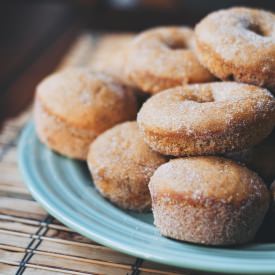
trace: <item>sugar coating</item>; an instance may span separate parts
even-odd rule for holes
[[[136,122],[126,122],[116,126],[102,134],[91,144],[88,157],[88,164],[96,186],[103,196],[106,197],[116,204],[123,208],[139,211],[143,211],[151,209],[151,200],[148,188],[149,180],[153,173],[159,166],[167,161],[167,158],[151,150],[144,142],[138,130]]]
[[[217,11],[210,14],[203,19],[197,25],[195,29],[196,39],[196,52],[201,63],[205,66],[216,76],[224,80],[231,78],[243,82],[273,88],[275,84],[274,75],[275,77],[275,16],[273,13],[261,10],[246,8],[232,8],[230,9]]]
[[[45,108],[54,115],[61,119],[70,123],[76,127],[83,128],[91,128],[99,133],[109,128],[117,123],[134,118],[136,113],[136,102],[135,97],[132,91],[124,86],[118,81],[106,74],[98,72],[93,72],[88,69],[80,68],[71,68],[51,75],[41,82],[37,88],[37,96]]]
[[[164,89],[179,85],[188,83],[205,82],[212,80],[213,78],[209,72],[202,66],[201,66],[193,52],[193,32],[190,28],[184,27],[161,27],[148,30],[137,36],[133,40],[128,46],[125,63],[126,67],[126,74],[131,82],[133,82],[137,87],[146,92],[152,93],[156,93]]]
[[[87,69],[74,68],[62,71],[51,75],[41,82],[37,87],[35,101],[35,122],[36,130],[41,141],[50,148],[68,157],[85,160],[87,155],[89,145],[99,134],[117,124],[135,118],[137,110],[137,104],[133,91],[123,86],[116,80],[108,75],[99,72],[95,73]]]
[[[190,157],[171,160],[157,169],[150,182],[151,187],[156,193],[169,194],[174,192],[179,195],[186,196],[198,201],[210,198],[213,200],[219,200],[225,203],[240,203],[244,200],[252,200],[256,199],[266,200],[267,193],[267,189],[261,178],[255,173],[243,166],[231,160],[219,157],[205,156],[201,157]]]
[[[239,63],[250,62],[252,61],[254,56],[270,47],[274,47],[275,41],[275,18],[274,14],[265,11],[246,8],[234,8],[226,10],[222,10],[212,13],[202,20],[196,27],[196,32],[200,39],[212,45],[215,52],[223,56],[225,60],[238,59]],[[254,50],[253,56],[249,56],[248,49],[243,49],[246,45]],[[257,33],[257,30],[252,30],[258,28],[264,35]]]
[[[220,153],[231,151],[240,150],[257,143],[269,134],[273,128],[275,123],[275,99],[267,90],[250,85],[236,83],[234,82],[218,82],[207,84],[196,84],[173,88],[160,93],[152,97],[145,102],[138,114],[137,120],[140,129],[144,136],[146,142],[155,150],[164,154],[170,154],[175,156]]]
[[[53,115],[47,111],[40,102],[39,100],[35,100],[34,115],[36,131],[40,141],[56,152],[57,152],[68,157],[82,160],[86,160],[87,155],[89,146],[92,140],[94,140],[98,134],[92,129],[87,129],[75,128],[71,125],[69,125],[64,121]]]
[[[192,242],[211,245],[224,245],[244,243],[251,240],[259,227],[268,208],[270,199],[268,190],[262,180],[253,172],[242,166],[237,164],[230,160],[217,157],[190,157],[188,158],[171,160],[167,163],[160,166],[151,178],[149,185],[152,201],[155,224],[163,235],[177,239]]]

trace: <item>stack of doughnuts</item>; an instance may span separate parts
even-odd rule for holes
[[[193,30],[187,27],[159,27],[147,30],[133,37],[123,37],[125,43],[117,42],[120,49],[115,51],[106,45],[106,54],[101,50],[94,67],[68,69],[49,76],[37,88],[34,111],[36,130],[41,142],[61,155],[80,160],[86,160],[95,186],[103,197],[122,209],[141,212],[152,210],[155,224],[162,235],[182,241],[214,246],[242,244],[253,240],[265,217],[274,217],[274,184],[271,192],[268,185],[275,179],[275,135],[275,99],[272,94],[275,90],[275,15],[271,12],[248,8],[232,8],[211,13],[199,22]],[[136,98],[141,94],[147,94],[139,111]]]

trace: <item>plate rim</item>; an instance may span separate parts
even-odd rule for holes
[[[33,122],[29,121],[23,128],[19,138],[17,155],[19,168],[24,181],[33,197],[39,202],[41,206],[45,208],[47,212],[75,231],[84,236],[107,247],[135,257],[137,257],[151,261],[176,267],[201,271],[228,273],[251,274],[275,274],[275,259],[274,261],[274,265],[270,266],[265,266],[264,270],[260,269],[261,268],[255,270],[255,265],[251,269],[248,264],[235,267],[228,263],[229,267],[224,264],[218,266],[212,263],[201,261],[203,260],[191,260],[190,262],[184,261],[184,264],[165,259],[165,257],[156,256],[152,254],[148,257],[148,253],[144,254],[138,250],[130,249],[129,246],[122,245],[116,241],[109,239],[92,232],[90,229],[86,231],[71,218],[63,213],[61,209],[56,208],[54,205],[50,204],[46,197],[36,188],[37,183],[34,183],[29,173],[24,160],[25,154],[24,148],[29,135],[36,135]]]

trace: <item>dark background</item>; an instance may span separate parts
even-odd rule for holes
[[[275,0],[265,1],[247,0],[249,1],[210,0],[206,1],[190,0],[192,1],[173,0],[62,0],[20,0],[16,1],[0,1],[0,127],[5,119],[16,115],[31,103],[35,86],[39,81],[53,70],[78,34],[84,29],[115,31],[139,31],[146,28],[158,25],[178,24],[183,25],[193,25],[208,13],[215,10],[232,6],[244,6],[264,8],[275,12]]]

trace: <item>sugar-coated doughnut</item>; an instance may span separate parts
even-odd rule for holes
[[[95,52],[92,56],[91,64],[90,65],[93,70],[107,73],[119,79],[122,83],[129,84],[126,77],[124,72],[125,70],[125,63],[124,59],[127,46],[133,38],[134,34],[127,33],[121,34],[116,33],[114,34],[109,34],[101,38],[97,44]]]
[[[96,140],[91,144],[87,160],[95,185],[102,195],[114,203],[122,208],[138,211],[145,211],[151,209],[151,200],[148,185],[150,178],[157,167],[167,161],[165,157],[151,150],[144,142],[138,130],[136,122],[125,122],[114,127],[108,130],[96,138]]]
[[[127,78],[140,89],[144,91],[152,94],[168,88],[189,83],[195,83],[211,81],[213,77],[198,61],[192,50],[193,38],[193,32],[190,28],[184,27],[158,27],[146,31],[140,34],[129,44],[127,53],[126,54],[125,69]]]
[[[231,8],[214,12],[205,17],[195,28],[196,42],[196,52],[200,62],[210,70],[217,77],[224,80],[233,80],[265,87],[275,89],[275,15],[270,12],[248,8]]]
[[[36,129],[38,136],[42,142],[52,149],[68,157],[85,160],[87,155],[89,145],[98,135],[107,129],[121,122],[134,119],[137,111],[136,101],[132,91],[120,84],[111,77],[101,73],[94,73],[84,69],[78,69],[74,68],[56,73],[48,77],[37,87],[34,112]]]
[[[138,107],[140,107],[144,101],[148,98],[149,94],[141,91],[136,88],[132,84],[128,79],[125,74],[125,53],[128,45],[133,38],[135,34],[128,33],[120,34],[116,33],[114,34],[109,34],[100,39],[97,45],[95,52],[92,56],[90,66],[92,70],[107,73],[117,79],[122,83],[128,86],[132,89],[135,94],[137,99]]]
[[[245,243],[253,239],[257,230],[261,224],[269,206],[270,199],[270,195],[267,188],[261,178],[257,174],[238,164],[230,160],[222,158],[206,156],[207,157],[194,157],[174,159],[167,163],[160,166],[155,172],[151,178],[149,185],[152,201],[154,219],[154,223],[160,231],[162,235],[184,241],[209,245],[229,245]]]
[[[226,152],[237,151],[247,148],[258,143],[267,136],[273,129],[275,122],[275,99],[267,90],[255,86],[233,82],[215,82],[217,83],[187,85],[183,87],[175,87],[155,95],[147,100],[139,111],[137,119],[139,127],[143,134],[146,142],[152,149],[166,155],[180,156],[210,154],[217,154]]]

